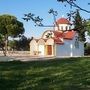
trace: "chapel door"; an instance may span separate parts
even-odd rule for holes
[[[47,45],[47,55],[52,55],[52,45]]]

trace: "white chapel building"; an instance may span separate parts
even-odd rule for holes
[[[56,21],[55,29],[53,30],[47,30],[43,33],[41,38],[40,39],[36,39],[34,38],[30,43],[30,55],[44,56],[48,56],[63,57],[70,57],[79,56],[83,56],[84,54],[84,43],[80,41],[79,41],[78,37],[78,33],[71,28],[71,23],[65,18],[61,18]]]

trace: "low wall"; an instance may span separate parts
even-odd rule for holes
[[[13,55],[16,56],[26,56],[30,55],[30,51],[7,51],[7,56]],[[3,55],[3,51],[0,51],[0,56],[2,56]]]

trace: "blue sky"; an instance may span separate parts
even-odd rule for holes
[[[53,8],[55,10],[58,12],[58,16],[56,17],[57,19],[61,17],[63,14],[65,18],[66,16],[66,12],[67,14],[70,10],[70,7],[68,5],[65,7],[64,8],[64,4],[56,2],[58,1],[56,0],[0,0],[0,15],[4,14],[8,14],[16,16],[18,20],[21,20],[19,21],[23,22],[25,30],[25,36],[29,37],[33,36],[36,37],[40,37],[45,30],[50,29],[50,28],[35,27],[33,22],[32,21],[26,22],[21,18],[24,16],[24,13],[28,13],[30,12],[36,15],[37,16],[41,16],[39,17],[43,18],[43,23],[47,25],[52,25],[53,23],[53,19],[52,15],[48,14],[49,9]],[[81,7],[86,9],[89,10],[90,10],[90,5],[86,4],[89,2],[90,2],[89,0],[77,0],[77,4],[81,6]],[[82,11],[80,11],[82,17],[87,18],[85,19],[90,18],[90,14],[86,13]],[[72,8],[72,10],[75,10],[75,8]]]

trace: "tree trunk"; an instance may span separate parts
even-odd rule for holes
[[[6,56],[7,55],[8,47],[8,35],[6,33],[5,38],[5,51],[4,55]]]

